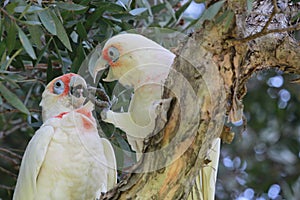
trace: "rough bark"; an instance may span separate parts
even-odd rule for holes
[[[234,17],[229,26],[213,21],[206,21],[202,24],[202,28],[198,30],[180,46],[176,52],[177,57],[172,67],[185,78],[181,79],[187,81],[191,87],[193,92],[189,94],[184,84],[180,85],[177,73],[171,73],[166,84],[169,89],[165,91],[164,98],[175,97],[167,125],[159,134],[148,139],[146,152],[151,152],[166,147],[166,151],[161,151],[157,154],[147,154],[139,165],[134,168],[124,180],[120,182],[116,188],[105,195],[103,199],[187,199],[195,182],[195,177],[201,168],[209,162],[207,155],[212,139],[221,136],[225,114],[230,122],[234,122],[242,119],[242,100],[246,92],[246,82],[256,71],[272,68],[276,68],[288,73],[295,73],[300,74],[300,48],[298,43],[287,31],[299,29],[299,25],[290,23],[292,15],[298,14],[294,12],[300,5],[271,0],[254,2],[252,11],[247,11],[246,1],[236,0],[227,0],[216,17],[220,16],[228,10],[234,12]],[[189,126],[181,128],[181,124]],[[147,170],[149,173],[139,173]]]

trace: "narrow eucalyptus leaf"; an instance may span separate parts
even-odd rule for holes
[[[40,19],[42,23],[48,32],[49,31],[51,34],[56,35],[57,33],[57,32],[54,20],[53,19],[49,9],[45,9],[44,11],[38,13]]]
[[[225,1],[226,0],[221,0],[223,1],[219,1],[215,3],[205,10],[200,18],[200,23],[204,22],[206,20],[213,20],[223,5]]]
[[[20,111],[28,115],[30,115],[30,113],[29,111],[20,99],[13,93],[1,83],[0,84],[0,94],[6,99],[7,103],[8,103]]]
[[[63,2],[57,2],[56,4],[59,8],[70,11],[78,11],[86,9],[86,7],[78,4]]]
[[[135,9],[134,9],[128,12],[132,15],[135,16],[139,15],[147,10],[147,8],[137,8]]]
[[[59,18],[55,15],[56,14],[52,12],[51,15],[54,21],[56,28],[57,32],[57,36],[64,45],[69,51],[72,51],[71,45],[67,34],[65,29],[62,23]]]
[[[23,47],[24,47],[25,50],[29,55],[32,59],[36,59],[36,55],[33,48],[31,43],[26,35],[21,29],[21,28],[18,27],[18,29],[19,37]]]

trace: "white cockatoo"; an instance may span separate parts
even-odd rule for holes
[[[98,72],[109,67],[109,71],[107,76],[103,81],[111,81],[118,80],[122,85],[126,86],[133,87],[134,93],[127,112],[119,113],[108,110],[102,111],[102,117],[103,121],[111,123],[125,132],[132,149],[137,152],[137,158],[140,158],[143,147],[143,142],[145,138],[151,134],[156,134],[153,129],[157,132],[162,129],[167,119],[167,112],[172,99],[166,99],[162,100],[162,95],[164,82],[167,77],[175,55],[155,42],[140,35],[134,34],[121,34],[108,40],[103,48],[100,58],[96,61],[95,65],[90,65],[89,70],[94,78]],[[164,123],[156,124],[156,118],[159,114]]]
[[[141,35],[124,33],[110,38],[105,44],[101,52],[93,52],[99,55],[98,61],[89,64],[89,70],[92,76],[96,79],[97,73],[105,69],[109,68],[108,74],[104,81],[109,81],[118,80],[123,86],[130,86],[134,88],[134,94],[130,102],[128,112],[118,113],[108,110],[102,114],[104,121],[112,123],[117,127],[123,130],[127,135],[129,143],[134,151],[141,152],[143,147],[143,140],[150,134],[156,134],[153,130],[158,131],[162,128],[166,121],[167,110],[169,106],[170,100],[166,99],[162,100],[163,86],[166,79],[169,73],[175,57],[175,55],[171,52],[155,42]],[[213,141],[212,148],[209,150],[208,157],[211,161],[207,166],[202,169],[196,179],[196,183],[192,193],[198,193],[197,196],[205,200],[210,200],[214,199],[216,178],[220,149],[220,139],[218,138]],[[156,128],[155,117],[160,115],[160,127]],[[193,198],[194,194],[189,196]]]
[[[41,101],[43,120],[43,125],[38,129],[26,148],[22,161],[14,194],[13,200],[93,200],[100,197],[101,192],[105,192],[112,188],[116,183],[116,164],[114,151],[108,140],[99,137],[95,119],[92,114],[93,106],[91,102],[84,104],[85,98],[83,94],[87,87],[84,79],[78,75],[70,73],[56,78],[49,83],[43,92]]]

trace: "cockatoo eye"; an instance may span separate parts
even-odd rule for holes
[[[53,86],[53,90],[54,94],[57,94],[58,95],[63,93],[64,92],[64,88],[65,88],[64,84],[62,80],[59,80],[55,81],[55,82]]]
[[[108,51],[108,55],[110,58],[112,62],[116,62],[119,58],[120,54],[117,48],[116,48],[112,46],[110,47],[109,47]]]

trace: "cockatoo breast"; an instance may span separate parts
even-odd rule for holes
[[[96,123],[87,115],[75,111],[67,112],[50,119],[45,122],[44,126],[52,126],[56,130],[48,149],[45,160],[40,172],[37,182],[38,199],[70,199],[74,200],[78,199],[93,199],[95,196],[95,192],[107,185],[107,179],[105,176],[102,180],[98,177],[103,177],[105,169],[105,160],[99,159],[99,155],[104,155],[104,149],[98,144],[101,144],[96,127]]]

